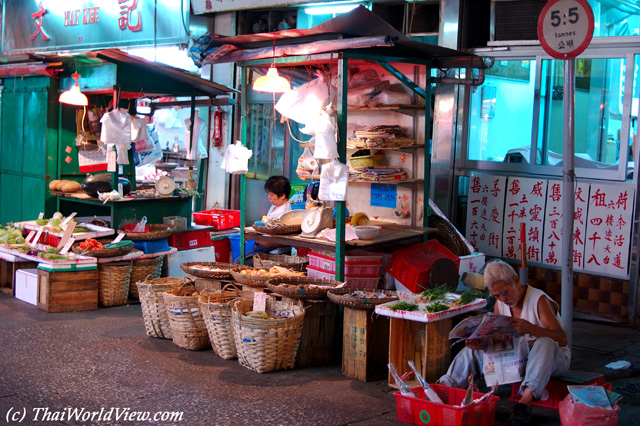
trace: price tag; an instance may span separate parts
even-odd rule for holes
[[[116,154],[115,145],[113,144],[108,144],[107,147],[107,171],[110,172],[116,172],[117,169],[116,164]]]
[[[263,292],[255,292],[254,295],[253,311],[266,311],[266,308],[267,294]]]
[[[593,36],[594,26],[594,17],[593,12],[586,0],[550,0],[544,6],[538,19],[537,32],[542,48],[552,57],[558,59],[572,59],[582,53],[588,46]]]
[[[38,218],[38,219],[42,219],[44,216],[44,212],[40,212]]]
[[[119,242],[124,238],[125,234],[123,233],[118,233],[118,236],[111,242],[113,243],[115,243]]]
[[[41,227],[37,232],[35,236],[31,242],[30,245],[35,246],[40,240],[40,238],[43,232],[43,228]]]
[[[60,251],[60,254],[65,255],[69,250],[75,241],[75,238],[71,237]]]
[[[61,224],[60,227],[63,228],[70,222],[77,213],[75,212],[73,212],[67,217],[65,219]]]
[[[33,230],[29,232],[29,233],[25,239],[25,243],[27,244],[31,244],[31,240],[37,232],[33,231]]]

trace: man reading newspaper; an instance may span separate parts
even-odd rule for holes
[[[566,335],[563,328],[558,305],[541,290],[522,284],[513,268],[508,264],[500,260],[487,263],[484,273],[484,281],[486,286],[497,301],[494,308],[494,312],[508,317],[514,332],[525,336],[529,347],[529,354],[526,362],[524,378],[520,388],[520,401],[514,405],[509,421],[509,426],[529,425],[531,414],[530,406],[534,399],[539,399],[550,378],[562,374],[568,370],[570,363],[570,352]],[[483,371],[483,348],[487,348],[487,338],[479,338],[465,340],[466,347],[455,357],[446,374],[439,379],[437,383],[458,388],[467,388],[469,375],[479,376]]]

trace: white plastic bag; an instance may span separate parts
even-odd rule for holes
[[[192,160],[197,160],[201,158],[206,158],[208,154],[205,144],[204,144],[200,135],[204,126],[204,121],[197,114],[195,117],[194,130],[194,134],[193,138],[190,138],[191,118],[184,119],[185,129],[185,140],[187,141],[191,140],[190,149],[187,156],[187,159]]]
[[[319,189],[318,194],[319,199],[325,201],[345,201],[347,197],[348,181],[349,172],[347,165],[341,163],[337,160],[333,160],[332,162],[322,165]]]
[[[117,153],[117,164],[129,165],[128,151],[131,147],[131,117],[127,112],[115,109],[103,115],[101,119],[102,124],[101,135],[101,141],[108,144],[115,144]]]
[[[299,157],[296,172],[299,178],[303,180],[307,180],[314,172],[318,168],[318,164],[309,148],[306,146],[301,156]]]
[[[315,135],[314,140],[315,148],[314,157],[318,159],[334,159],[339,157],[337,149],[336,130],[335,119],[331,113],[332,111],[330,104],[326,109],[322,109],[318,114],[314,114],[315,119],[309,123],[300,131],[306,134],[311,134]]]
[[[151,150],[139,152],[137,149],[137,143],[134,147],[133,155],[135,166],[142,166],[154,163],[162,159],[163,155],[162,149],[158,140],[158,135],[153,126],[152,129],[149,133],[149,137],[148,141],[152,146]]]
[[[283,93],[275,106],[276,110],[284,116],[301,124],[308,124],[318,113],[325,106],[334,100],[336,93],[336,88],[326,81],[320,71],[317,78],[293,90]]]
[[[231,174],[246,174],[248,171],[248,161],[252,155],[252,151],[243,146],[238,140],[235,144],[232,144],[227,147],[221,166],[226,171]]]

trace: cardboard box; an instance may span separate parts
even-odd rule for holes
[[[20,300],[24,301],[33,305],[37,305],[38,290],[37,269],[20,269],[16,271],[15,278],[15,297]]]

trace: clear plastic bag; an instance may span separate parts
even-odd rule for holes
[[[322,164],[319,190],[318,195],[320,200],[327,201],[344,201],[347,199],[348,179],[349,174],[348,167],[337,160],[331,162],[323,165]]]
[[[145,232],[145,227],[147,220],[146,216],[144,216],[135,226],[132,231],[135,232]]]
[[[276,110],[282,114],[283,116],[302,124],[307,124],[315,119],[317,115],[323,108],[334,100],[336,93],[336,88],[326,81],[320,72],[317,78],[293,90],[284,93],[275,105]]]

